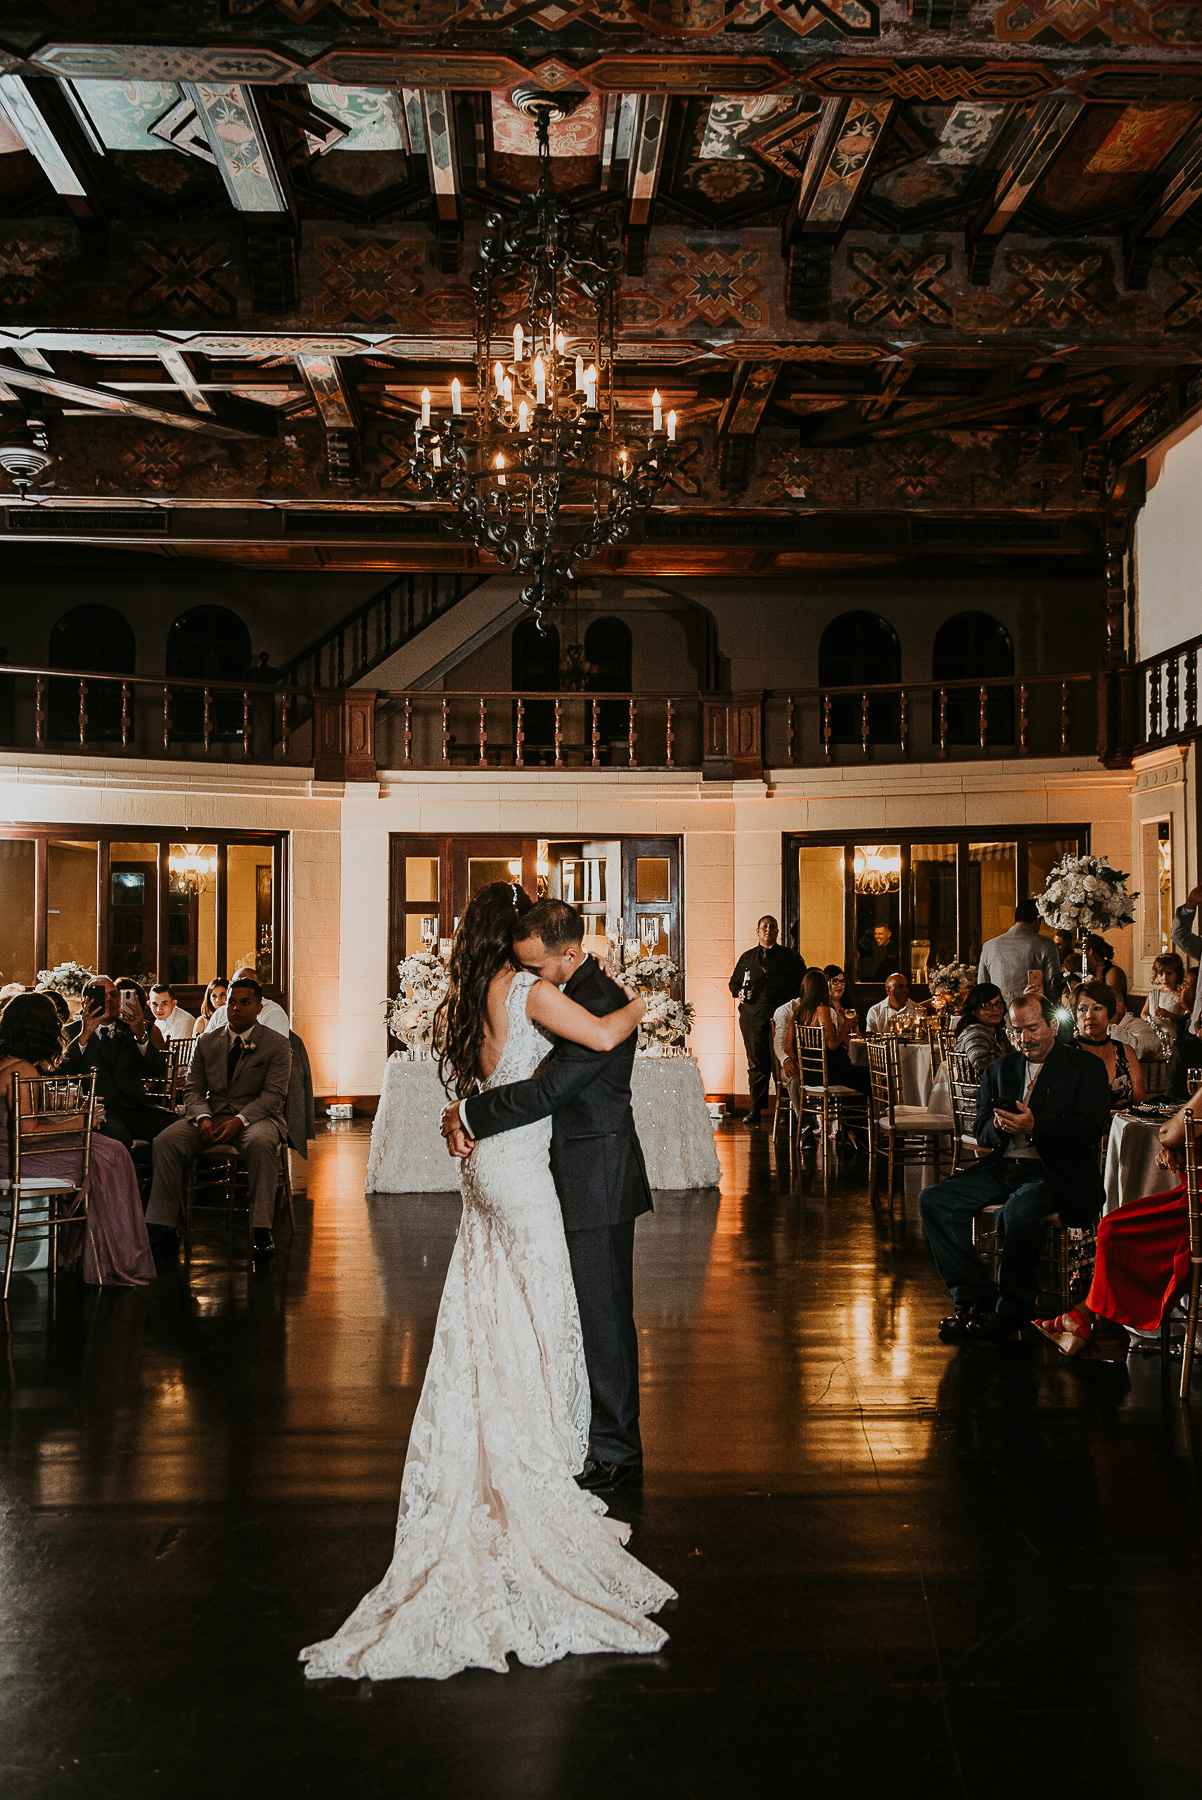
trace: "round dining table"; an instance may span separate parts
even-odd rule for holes
[[[900,1085],[899,1104],[922,1108],[952,1117],[952,1109],[946,1064],[942,1064],[936,1076],[933,1071],[933,1060],[930,1048],[926,1043],[903,1042],[897,1044]],[[853,1065],[868,1067],[867,1042],[862,1038],[852,1038],[848,1043],[849,1058]]]
[[[1180,1179],[1156,1164],[1156,1156],[1160,1148],[1159,1130],[1169,1113],[1162,1117],[1152,1117],[1120,1111],[1113,1116],[1106,1152],[1104,1176],[1105,1193],[1104,1214],[1108,1214],[1129,1201],[1172,1189]]]

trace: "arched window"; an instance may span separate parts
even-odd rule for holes
[[[585,632],[584,647],[586,660],[594,667],[588,681],[588,691],[630,693],[632,686],[632,635],[627,625],[618,618],[602,617],[592,622]],[[602,702],[598,709],[598,728],[601,742],[607,745],[619,739],[629,739],[629,703],[615,700]]]
[[[545,621],[543,631],[539,631],[537,622],[531,617],[523,620],[514,628],[511,644],[511,687],[516,692],[557,692],[559,688],[560,637],[555,625]],[[550,746],[554,741],[554,703],[550,701],[533,701],[525,704],[523,710],[524,744],[526,748]],[[514,708],[516,730],[516,702]]]
[[[821,636],[818,659],[819,687],[846,687],[865,688],[901,682],[901,656],[899,638],[891,625],[878,615],[864,611],[845,613],[830,622]],[[870,696],[868,724],[870,738],[879,742],[900,742],[900,704],[896,695]],[[834,698],[831,708],[832,737],[835,743],[860,743],[862,734],[861,699],[850,695]]]
[[[108,606],[93,604],[77,606],[61,616],[51,630],[48,657],[49,667],[121,675],[134,674],[136,650],[134,633],[123,615]],[[82,704],[87,716],[84,742],[111,742],[121,738],[122,703],[120,686],[109,683],[90,683]],[[50,688],[49,733],[51,740],[79,740],[80,696],[78,682],[52,681]]]
[[[251,657],[250,634],[244,622],[226,607],[198,606],[179,616],[169,629],[166,648],[166,674],[198,683],[202,686],[172,689],[173,737],[187,741],[200,741],[204,734],[204,683],[219,681],[241,682],[247,680]],[[243,727],[243,702],[239,696],[216,693],[212,702],[212,737],[230,740],[241,736]]]
[[[988,679],[1014,676],[1014,653],[1012,640],[1000,622],[984,612],[969,611],[951,617],[936,632],[932,655],[932,681],[972,680],[984,684]],[[946,743],[956,745],[980,742],[981,705],[979,689],[950,689],[946,695]],[[1012,688],[987,688],[987,744],[1011,744],[1014,737],[1014,697]],[[939,694],[934,695],[932,706],[932,743],[941,739]]]

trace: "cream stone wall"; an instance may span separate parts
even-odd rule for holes
[[[1182,824],[1182,882],[1196,879],[1197,847],[1189,840],[1193,777],[1180,755],[1146,760],[1136,772],[1103,770],[1085,759],[844,767],[777,771],[769,782],[705,783],[689,772],[385,772],[371,784],[314,784],[303,770],[245,771],[237,766],[0,756],[0,820],[129,825],[188,831],[193,838],[219,826],[289,833],[290,1013],[311,1054],[319,1094],[368,1095],[379,1092],[387,1049],[381,1007],[388,990],[388,866],[390,833],[518,833],[533,836],[679,835],[683,840],[686,993],[697,1013],[692,1042],[709,1092],[746,1091],[745,1066],[727,981],[738,954],[753,942],[757,917],[781,910],[783,835],[804,830],[859,831],[878,839],[902,831],[1091,823],[1094,847],[1128,869],[1133,864],[1133,823],[1168,804]],[[1142,984],[1131,932],[1113,934],[1118,961]],[[1186,774],[1152,783],[1150,770],[1175,766]]]

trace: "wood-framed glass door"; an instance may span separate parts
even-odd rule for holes
[[[624,932],[627,939],[637,940],[640,955],[669,955],[683,970],[683,901],[681,875],[681,847],[679,837],[627,837],[622,839]]]

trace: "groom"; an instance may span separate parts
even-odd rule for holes
[[[550,1165],[561,1207],[580,1316],[592,1401],[590,1451],[579,1484],[586,1489],[610,1489],[641,1476],[643,1461],[639,1430],[638,1347],[633,1312],[633,1258],[635,1218],[652,1209],[651,1193],[632,1113],[630,1079],[638,1034],[634,1033],[608,1054],[560,1040],[534,1076],[456,1101],[443,1112],[443,1129],[453,1155],[470,1154],[474,1141],[553,1116]],[[523,968],[561,987],[567,996],[596,1016],[605,1016],[626,1004],[626,995],[582,946],[583,922],[573,908],[560,900],[536,902],[519,920],[513,953]]]

